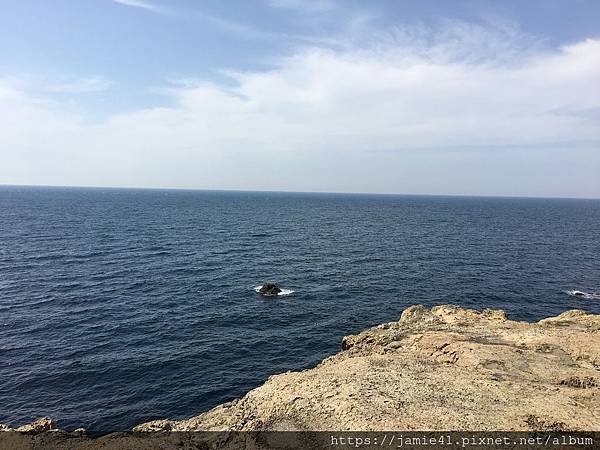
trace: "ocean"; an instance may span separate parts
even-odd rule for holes
[[[130,429],[135,424],[155,418],[184,418],[240,396],[277,373],[308,368],[340,349],[341,337],[380,323],[398,320],[403,309],[414,304],[432,305],[449,303],[471,308],[503,308],[512,319],[533,321],[576,308],[600,314],[600,200],[287,193],[81,188],[0,187],[0,422],[16,426],[42,416],[54,417],[66,430],[82,426],[96,433]],[[267,280],[281,284],[287,295],[264,299],[254,290]],[[585,293],[584,298],[573,295],[574,289]]]

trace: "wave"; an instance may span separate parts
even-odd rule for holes
[[[289,295],[295,292],[294,290],[288,289],[281,289],[281,292],[278,293],[277,296],[282,296]],[[262,287],[262,285],[256,287],[254,287],[254,290],[258,293]]]
[[[574,296],[578,298],[589,299],[587,300],[596,299],[600,299],[600,294],[596,293],[589,293],[577,290],[565,290],[567,291],[563,291],[569,295]]]

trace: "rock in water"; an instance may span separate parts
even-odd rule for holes
[[[272,283],[265,283],[258,291],[261,295],[266,296],[275,296],[279,294],[282,290],[276,285]]]

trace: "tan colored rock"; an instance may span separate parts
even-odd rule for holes
[[[35,421],[17,428],[16,431],[21,433],[28,434],[37,434],[48,431],[58,430],[58,426],[54,420],[46,417],[35,420]]]
[[[260,387],[251,391],[241,399],[221,405],[196,417],[180,421],[161,420],[138,425],[134,431],[258,430],[600,430],[600,316],[574,310],[536,323],[510,321],[502,310],[485,310],[480,312],[451,305],[442,305],[430,309],[417,305],[404,311],[399,321],[383,324],[343,339],[341,352],[325,360],[313,369],[272,376]]]

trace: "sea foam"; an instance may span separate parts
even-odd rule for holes
[[[583,291],[575,290],[565,290],[567,291],[563,291],[569,295],[584,299],[589,299],[587,300],[596,299],[600,299],[600,294],[596,293],[588,293]],[[584,295],[577,295],[577,293],[580,293]]]

